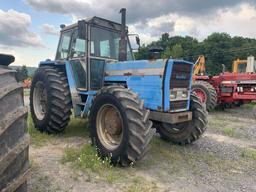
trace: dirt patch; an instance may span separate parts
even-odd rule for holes
[[[186,147],[174,145],[163,141],[156,134],[151,143],[151,148],[147,156],[133,167],[127,168],[113,167],[111,171],[113,172],[114,179],[110,182],[105,178],[92,170],[85,169],[81,170],[76,167],[76,162],[62,162],[65,153],[65,149],[70,148],[79,149],[85,146],[90,146],[90,141],[86,127],[86,121],[82,121],[73,119],[66,132],[62,135],[51,137],[43,141],[42,145],[32,145],[30,149],[31,169],[32,174],[29,183],[30,191],[69,191],[73,192],[86,191],[90,191],[94,192],[101,191],[111,192],[114,191],[135,192],[152,191],[203,192],[207,191],[211,192],[256,191],[256,163],[254,150],[256,145],[255,135],[256,131],[254,119],[246,117],[237,117],[233,114],[238,114],[240,109],[236,108],[225,112],[219,111],[212,113],[209,120],[209,127],[205,135],[195,143]],[[226,126],[234,129],[237,135],[228,134],[224,131]],[[243,108],[243,113],[251,113],[250,109]],[[39,133],[33,133],[33,137]]]

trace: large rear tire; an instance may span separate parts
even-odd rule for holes
[[[189,144],[199,139],[206,129],[207,123],[208,123],[207,119],[207,115],[208,115],[207,111],[197,96],[193,94],[191,94],[190,109],[191,112],[192,110],[192,120],[187,122],[175,124],[171,124],[158,122],[154,122],[154,126],[155,126],[162,139],[178,144],[183,145]]]
[[[92,141],[96,146],[99,154],[102,158],[110,157],[112,162],[115,164],[119,163],[124,166],[127,166],[142,158],[148,150],[150,141],[155,132],[155,129],[151,129],[152,123],[149,119],[149,111],[144,109],[143,101],[139,100],[138,95],[129,90],[120,86],[108,86],[110,87],[105,87],[100,90],[95,97],[93,104],[91,108],[89,120],[91,133]]]
[[[218,98],[217,93],[214,87],[209,83],[205,81],[195,81],[192,86],[192,90],[201,100],[201,102],[206,104],[207,111],[212,111],[216,108],[217,104],[217,102]]]
[[[27,110],[24,106],[23,95],[23,90],[22,85],[18,84],[15,78],[15,71],[9,68],[4,66],[0,66],[0,191],[4,192],[8,191],[25,192],[27,191],[27,181],[29,164],[28,159],[29,137],[27,131]]]
[[[58,133],[63,131],[69,122],[71,113],[71,97],[68,83],[67,78],[63,72],[59,69],[57,69],[52,66],[44,66],[38,68],[34,75],[31,87],[30,98],[30,106],[32,118],[36,128],[43,132],[52,133]]]

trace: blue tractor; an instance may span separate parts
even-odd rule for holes
[[[92,142],[96,147],[101,158],[110,157],[114,164],[119,163],[124,166],[129,165],[142,158],[148,150],[150,141],[156,130],[163,139],[184,145],[196,140],[205,132],[207,121],[207,113],[200,101],[191,91],[193,64],[182,60],[164,59],[157,59],[153,56],[148,60],[134,60],[130,43],[128,37],[128,29],[125,24],[125,9],[122,9],[122,24],[117,23],[97,17],[79,21],[73,25],[67,26],[61,25],[62,28],[55,61],[47,60],[40,63],[32,82],[30,100],[31,113],[36,128],[43,132],[52,133],[62,132],[69,122],[72,108],[75,117],[88,117]]]

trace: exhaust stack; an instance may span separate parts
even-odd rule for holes
[[[126,61],[127,59],[127,48],[126,31],[126,10],[127,9],[123,8],[120,10],[121,16],[121,38],[119,42],[119,61]]]

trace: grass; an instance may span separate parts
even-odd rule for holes
[[[137,177],[133,178],[132,184],[128,186],[128,188],[124,191],[129,192],[157,192],[158,190],[158,188],[155,182],[151,182],[146,180],[142,177]]]
[[[245,149],[241,152],[241,157],[246,158],[244,159],[249,159],[256,160],[256,150],[255,149],[247,148]]]
[[[33,146],[40,147],[44,146],[44,144],[50,140],[52,136],[45,133],[42,133],[35,128],[34,125],[33,121],[31,117],[31,115],[29,112],[28,119],[28,131],[30,135],[31,143]]]
[[[223,130],[224,135],[231,137],[235,137],[237,134],[235,129],[230,127],[224,127]]]
[[[30,89],[24,89],[24,96],[30,96]]]
[[[110,161],[110,157],[103,160],[99,157],[95,147],[92,146],[88,144],[84,145],[81,149],[71,148],[70,147],[65,149],[64,152],[64,156],[62,160],[62,163],[72,162],[74,166],[77,170],[82,170],[86,172],[90,175],[93,176],[96,172],[96,177],[99,176],[102,178],[106,178],[107,182],[111,183],[118,178],[118,174],[117,169],[119,168],[114,168]]]
[[[220,134],[234,138],[240,138],[241,136],[242,135],[237,132],[240,129],[245,129],[246,127],[245,125],[239,124],[235,128],[231,127],[234,125],[235,127],[235,124],[230,124],[230,120],[225,117],[226,116],[214,115],[216,116],[211,116],[209,119],[209,127],[208,125],[209,130],[215,133]]]
[[[151,148],[145,159],[138,163],[135,168],[131,168],[121,169],[112,165],[109,158],[104,160],[100,159],[95,148],[88,144],[79,149],[77,148],[65,148],[62,163],[70,163],[74,167],[74,171],[81,170],[85,172],[89,177],[89,181],[94,178],[106,181],[109,183],[119,183],[120,179],[124,182],[130,183],[124,188],[125,192],[149,191],[157,191],[158,187],[154,182],[146,180],[138,176],[138,172],[147,172],[150,176],[150,171],[163,182],[168,182],[168,177],[165,177],[165,174],[177,176],[186,176],[190,174],[202,176],[206,171],[226,175],[232,174],[232,170],[239,170],[245,168],[245,164],[241,164],[242,160],[231,160],[221,154],[217,154],[202,150],[192,145],[192,147],[186,147],[173,145],[164,141],[155,136],[151,142]],[[89,138],[88,125],[87,120],[71,118],[70,124],[69,124],[64,133],[56,135],[43,134],[35,129],[30,115],[29,113],[28,127],[31,138],[32,145],[38,146],[42,146],[47,142],[51,142],[56,139],[76,136]],[[235,129],[227,127],[227,121],[225,121],[225,117],[217,115],[219,116],[213,116],[210,120],[213,129],[226,135],[234,138],[237,134]],[[241,152],[241,157],[245,159],[251,159],[256,160],[256,150],[248,149]],[[79,177],[74,177],[75,181]],[[134,176],[130,174],[134,172]]]
[[[208,128],[209,126],[210,130],[214,131],[218,130],[217,131],[221,130],[221,128],[227,126],[228,124],[229,123],[225,120],[228,120],[224,117],[219,115],[213,115],[215,116],[211,116],[209,119],[209,123]]]
[[[83,137],[88,137],[89,135],[89,130],[88,123],[87,119],[81,118],[74,118],[72,115],[71,118],[69,125],[66,128],[64,132],[61,134],[59,134],[59,136],[63,137],[72,137],[76,136]]]
[[[256,102],[250,102],[252,103],[245,104],[241,107],[252,110],[256,105]]]
[[[75,118],[71,117],[71,120],[69,124],[66,128],[63,133],[57,134],[52,134],[52,135],[38,131],[34,126],[33,119],[32,121],[31,113],[29,113],[28,118],[28,131],[30,135],[31,139],[31,143],[33,146],[40,147],[44,146],[45,143],[53,141],[53,139],[61,138],[66,137],[72,137],[76,136],[83,137],[88,137],[89,134],[88,129],[88,124],[86,119],[79,118]]]
[[[227,158],[223,155],[201,150],[196,148],[173,145],[160,140],[159,138],[154,138],[152,142],[151,149],[147,157],[149,157],[145,161],[146,165],[149,161],[149,166],[145,167],[145,170],[151,169],[151,168],[156,166],[160,168],[158,169],[165,170],[168,174],[172,174],[180,176],[182,175],[187,176],[189,172],[194,175],[198,175],[200,176],[204,174],[206,170],[209,172],[218,173],[223,175],[227,175],[232,174],[232,170],[240,170],[242,165],[240,160],[232,160]],[[161,175],[161,173],[158,174]]]

